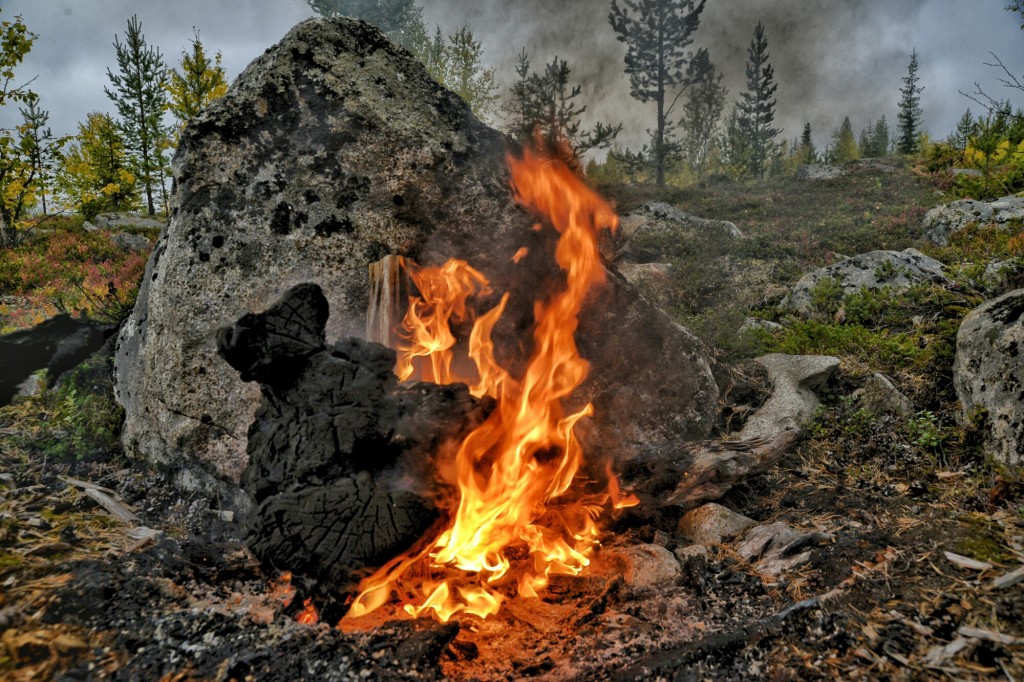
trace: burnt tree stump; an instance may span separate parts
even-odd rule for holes
[[[341,601],[368,572],[415,544],[442,513],[436,501],[446,485],[437,479],[438,460],[452,453],[461,436],[485,418],[490,404],[472,399],[465,385],[399,384],[393,372],[395,352],[381,345],[352,338],[328,346],[324,340],[329,305],[319,285],[303,283],[289,290],[267,312],[244,315],[237,323],[218,332],[218,352],[246,381],[258,381],[263,399],[248,432],[248,463],[240,483],[256,504],[244,520],[249,548],[266,565],[314,582],[312,588]]]

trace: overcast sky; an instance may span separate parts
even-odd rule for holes
[[[973,91],[975,81],[991,94],[1012,99],[1017,106],[1024,106],[1022,93],[1002,87],[995,78],[1001,73],[985,64],[994,52],[1024,80],[1024,37],[1019,16],[1003,10],[1008,0],[708,0],[694,46],[705,46],[726,79],[731,102],[744,87],[744,68],[755,23],[764,22],[778,88],[777,120],[789,140],[799,135],[806,120],[811,123],[818,148],[825,146],[831,133],[848,114],[856,131],[884,114],[894,129],[897,100],[912,48],[918,49],[925,127],[935,137],[946,137],[968,105],[977,113],[979,107],[957,93]],[[128,17],[137,13],[148,42],[160,48],[168,64],[177,64],[196,27],[209,50],[220,51],[230,80],[297,22],[313,14],[304,0],[0,0],[5,21],[19,14],[40,38],[18,72],[19,80],[32,79],[55,134],[70,134],[90,111],[115,111],[102,89],[108,84],[107,67],[116,68],[113,44],[115,34],[123,35]],[[594,119],[624,124],[623,142],[637,147],[654,124],[652,109],[629,98],[628,78],[622,73],[624,47],[616,41],[607,20],[611,0],[420,0],[428,25],[439,24],[447,32],[466,20],[483,43],[486,61],[495,67],[505,95],[517,52],[525,46],[536,68],[557,56],[568,60]],[[17,107],[0,109],[0,128],[18,122]]]

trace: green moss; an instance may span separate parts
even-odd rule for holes
[[[984,520],[971,517],[965,517],[960,520],[970,527],[970,535],[956,542],[952,550],[957,554],[962,554],[976,560],[1002,564],[1013,564],[1016,558],[1000,537],[997,530],[993,529],[992,524]]]
[[[70,371],[57,388],[45,388],[40,394],[0,409],[0,427],[8,429],[7,444],[27,457],[41,456],[64,462],[103,459],[120,452],[120,434],[124,411],[113,398],[110,357],[96,357]]]
[[[24,558],[20,554],[13,552],[0,552],[0,572],[20,566],[24,563]]]

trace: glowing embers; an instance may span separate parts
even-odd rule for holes
[[[636,502],[621,498],[613,475],[607,494],[566,496],[583,461],[583,452],[573,430],[578,420],[594,413],[590,405],[566,415],[562,402],[585,380],[590,365],[578,354],[574,336],[582,303],[590,287],[605,281],[596,238],[601,227],[617,227],[613,209],[559,161],[527,151],[522,158],[508,158],[516,201],[542,215],[559,234],[555,257],[566,284],[555,293],[539,292],[534,307],[533,352],[520,376],[513,376],[496,361],[491,334],[508,301],[507,292],[494,307],[474,319],[467,352],[476,376],[457,376],[453,371],[453,349],[457,342],[450,325],[468,323],[474,315],[469,300],[492,291],[486,278],[466,262],[452,259],[440,267],[411,268],[409,273],[421,296],[411,298],[403,324],[396,372],[402,380],[412,378],[440,383],[466,382],[474,395],[494,398],[495,410],[458,445],[451,481],[459,493],[457,506],[453,503],[448,526],[421,551],[394,559],[362,583],[348,615],[358,617],[380,607],[397,591],[407,603],[403,608],[412,616],[431,615],[444,622],[459,612],[485,617],[498,611],[505,591],[500,587],[515,584],[519,596],[536,597],[554,575],[576,575],[586,567],[600,532],[594,520],[610,500],[617,509]]]

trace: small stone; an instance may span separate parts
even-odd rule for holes
[[[689,560],[697,558],[708,558],[710,554],[708,547],[704,545],[696,544],[677,548],[674,553],[676,557],[680,562],[684,563]]]
[[[665,548],[657,545],[648,544],[627,547],[618,551],[617,555],[625,561],[626,567],[624,573],[625,583],[632,587],[653,587],[670,583],[681,575],[681,568],[679,562],[673,554]]]
[[[752,526],[757,525],[755,521],[716,503],[709,503],[688,512],[681,520],[679,526],[679,532],[686,539],[698,545],[707,545],[720,544],[733,538]]]
[[[854,400],[863,408],[875,415],[892,414],[905,419],[910,417],[914,412],[914,405],[904,394],[900,392],[886,376],[880,373],[876,373],[865,381],[864,385],[853,393]]]

